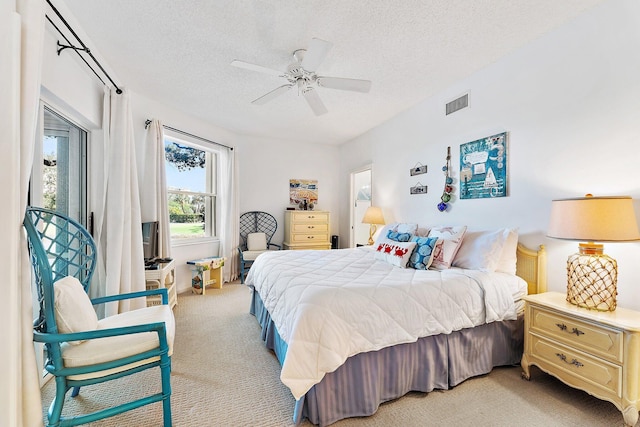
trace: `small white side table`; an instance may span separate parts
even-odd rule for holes
[[[160,263],[158,269],[149,270],[145,270],[146,289],[148,290],[162,288],[167,288],[168,293],[169,305],[172,309],[177,303],[177,294],[175,286],[175,266],[173,260],[167,263]],[[147,296],[147,306],[159,305],[162,303],[160,295]]]

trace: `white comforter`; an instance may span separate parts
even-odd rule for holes
[[[382,261],[374,260],[372,251],[368,248],[316,251],[274,251],[260,255],[254,263],[247,278],[247,284],[257,291],[288,348],[281,372],[281,379],[297,400],[328,373],[334,371],[353,355],[403,343],[414,342],[420,337],[451,332],[495,321],[515,319],[518,315],[513,295],[526,293],[526,282],[512,275],[459,269],[439,271],[423,271],[394,267]]]

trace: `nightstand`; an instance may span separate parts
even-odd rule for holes
[[[169,305],[172,309],[177,303],[177,294],[175,286],[175,269],[174,260],[167,263],[159,263],[159,268],[157,269],[145,270],[146,289],[149,290],[163,287],[167,288]],[[147,306],[159,305],[162,303],[160,295],[147,296]]]
[[[567,302],[565,293],[549,292],[525,297],[525,341],[522,362],[523,378],[530,379],[530,365],[536,365],[543,371],[556,377],[568,385],[586,392],[600,399],[612,402],[622,412],[626,425],[633,426],[638,422],[640,402],[640,312],[617,307],[614,312],[600,312],[578,307]]]

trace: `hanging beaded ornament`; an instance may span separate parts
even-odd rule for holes
[[[445,176],[445,183],[443,193],[441,197],[441,202],[437,204],[438,211],[443,212],[447,210],[452,197],[451,194],[454,190],[453,185],[453,180],[450,175],[451,169],[451,150],[448,146],[447,151],[446,164],[441,168]]]

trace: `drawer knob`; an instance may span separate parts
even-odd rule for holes
[[[567,326],[564,324],[557,323],[556,325],[560,330],[565,331],[567,330]]]
[[[307,236],[308,239],[314,239],[314,236]]]
[[[312,229],[315,227],[313,226],[308,226],[308,229]]]
[[[584,364],[583,364],[575,359],[576,358],[573,359],[569,362],[567,359],[566,355],[560,353],[556,353],[556,356],[562,361],[567,364],[573,365],[579,368],[580,367],[584,366]]]

